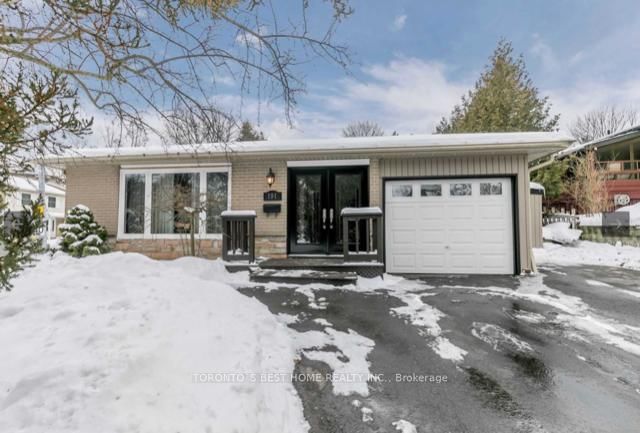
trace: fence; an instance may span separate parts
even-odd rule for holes
[[[555,208],[551,208],[551,210],[545,209],[543,213],[542,224],[546,225],[559,222],[565,222],[570,224],[570,228],[574,229],[578,228],[579,219],[574,208],[568,212],[562,207],[559,211]]]

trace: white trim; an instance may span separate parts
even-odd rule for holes
[[[176,240],[185,239],[186,234],[151,234],[151,214],[152,174],[187,173],[200,173],[199,180],[200,194],[206,194],[206,173],[227,173],[227,209],[231,209],[231,164],[210,164],[198,166],[190,165],[186,166],[161,165],[157,166],[146,165],[136,166],[121,166],[119,181],[118,218],[117,240],[130,240],[138,239],[151,240]],[[125,177],[129,174],[137,174],[144,175],[145,182],[144,233],[125,233]],[[222,239],[222,233],[206,234],[206,212],[201,212],[199,226],[198,239],[213,240]]]
[[[166,164],[142,164],[120,165],[121,169],[127,170],[134,169],[140,170],[151,169],[178,168],[192,168],[197,169],[201,168],[222,167],[231,167],[231,163],[214,163],[192,164],[194,163],[186,164],[182,164],[178,163],[174,164]]]
[[[191,165],[183,167],[177,167],[164,165],[160,166],[151,166],[147,165],[142,168],[124,168],[127,166],[121,166],[120,173],[133,174],[156,174],[179,173],[200,173],[229,172],[229,166],[217,166],[203,167]]]
[[[292,161],[287,161],[287,167],[324,167],[347,166],[370,166],[370,159],[343,159],[341,160],[314,160]]]

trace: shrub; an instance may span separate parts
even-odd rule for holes
[[[0,291],[12,289],[12,285],[10,280],[26,267],[33,261],[36,254],[42,252],[42,242],[37,232],[42,228],[42,202],[40,198],[37,202],[32,202],[30,206],[25,206],[22,212],[7,213],[0,218],[5,220],[0,225]]]
[[[107,235],[106,229],[95,221],[94,216],[90,209],[86,206],[82,205],[77,205],[68,211],[65,223],[59,226],[62,239],[61,246],[62,250],[70,254],[75,257],[83,257],[91,255],[98,255],[109,251],[108,244],[106,243]]]

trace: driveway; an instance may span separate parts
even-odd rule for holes
[[[640,272],[608,267],[549,267],[541,268],[539,276],[518,278],[483,276],[431,277],[418,280],[397,280],[393,286],[368,290],[319,286],[303,289],[292,287],[249,287],[240,290],[266,304],[273,313],[297,318],[288,325],[300,335],[309,330],[322,330],[330,324],[335,330],[356,333],[376,343],[367,355],[371,372],[380,379],[368,382],[368,395],[336,395],[330,381],[295,381],[312,432],[394,432],[393,423],[402,419],[414,424],[419,432],[636,432],[640,430],[640,280]],[[419,304],[418,313],[423,314],[436,312],[437,326],[403,313],[408,298],[401,293],[410,293]],[[297,372],[330,372],[329,365],[303,356],[297,367]],[[443,338],[464,356],[447,356],[435,348],[435,341]]]

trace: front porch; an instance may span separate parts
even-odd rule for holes
[[[227,211],[222,213],[223,229],[223,242],[222,255],[227,267],[230,272],[249,270],[254,281],[263,282],[297,283],[328,282],[332,284],[348,284],[354,282],[357,275],[371,278],[384,274],[382,212],[378,207],[343,208],[340,215],[341,228],[344,234],[341,244],[341,254],[314,254],[302,255],[290,254],[285,258],[260,258],[255,256],[255,212],[247,211]]]

